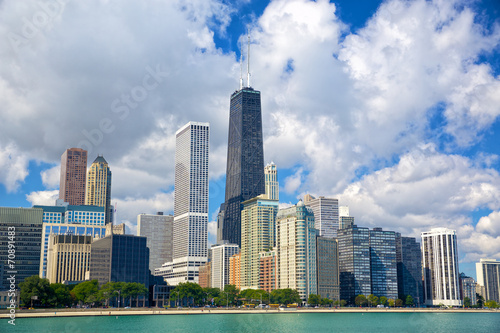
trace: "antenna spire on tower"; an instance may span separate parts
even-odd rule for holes
[[[242,70],[242,55],[240,52],[240,91],[243,87],[243,83]]]
[[[248,33],[248,37],[247,54],[247,86],[250,87],[251,87],[250,80],[250,45],[250,37]]]

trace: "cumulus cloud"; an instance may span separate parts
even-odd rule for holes
[[[4,146],[0,144],[0,181],[6,188],[7,192],[14,192],[25,178],[28,174],[28,165],[29,157],[20,151],[13,142]]]
[[[38,191],[32,192],[26,196],[26,199],[33,205],[48,205],[50,206],[55,205],[56,200],[59,198],[59,191],[57,190],[48,190],[46,191]]]
[[[55,189],[59,187],[60,179],[60,165],[57,165],[41,172],[41,176],[42,182],[45,187],[49,189]]]
[[[350,204],[352,215],[369,226],[384,226],[414,235],[435,225],[459,228],[466,248],[474,254],[499,253],[474,246],[474,240],[493,241],[498,237],[498,217],[493,213],[474,226],[467,213],[481,207],[496,212],[500,211],[498,157],[485,150],[474,157],[463,157],[463,147],[475,146],[500,116],[500,80],[481,56],[499,51],[500,31],[494,24],[488,31],[470,8],[461,1],[385,0],[364,27],[352,32],[336,15],[336,5],[326,0],[274,0],[250,25],[252,86],[262,92],[265,159],[292,173],[282,185],[283,193],[293,196],[308,192],[320,195],[338,195],[343,204]],[[17,48],[8,37],[0,41],[0,180],[9,192],[15,191],[27,176],[29,160],[57,164],[64,149],[84,145],[89,151],[89,160],[102,153],[113,171],[113,203],[118,202],[118,216],[132,231],[137,213],[173,210],[175,131],[189,120],[207,121],[211,124],[210,200],[223,196],[226,161],[229,96],[238,87],[239,65],[234,53],[218,50],[214,37],[223,37],[238,8],[224,1],[184,0],[162,2],[106,1],[66,2],[29,36],[24,36],[41,8],[38,1],[3,1],[0,10],[0,35],[22,37]],[[43,185],[49,190],[57,186],[57,167],[51,167],[41,173]],[[32,203],[48,200],[55,191],[37,191],[28,195]],[[444,134],[450,138],[441,150],[440,137]],[[240,36],[240,45],[246,43],[245,36]]]

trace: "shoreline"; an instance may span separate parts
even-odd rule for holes
[[[499,309],[439,309],[417,308],[333,308],[307,309],[300,309],[293,311],[281,311],[274,309],[225,309],[213,308],[209,309],[201,308],[170,309],[152,308],[134,308],[130,309],[48,309],[26,310],[16,310],[15,319],[22,318],[69,317],[92,316],[121,316],[144,315],[200,315],[223,314],[263,314],[318,313],[364,313],[368,312],[375,313],[500,313]],[[0,319],[5,318],[10,318],[10,314],[3,308],[0,312]]]

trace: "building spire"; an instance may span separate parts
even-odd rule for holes
[[[250,37],[248,33],[247,55],[247,86],[250,87],[251,87],[250,80],[250,75],[251,77],[250,70]]]
[[[242,55],[240,51],[240,91],[243,87],[243,83],[242,70]]]

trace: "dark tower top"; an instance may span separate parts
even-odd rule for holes
[[[242,202],[265,193],[264,164],[261,105],[260,93],[249,86],[233,93],[231,97],[229,124],[225,203],[225,208],[223,228],[223,239],[241,246],[241,216]]]

